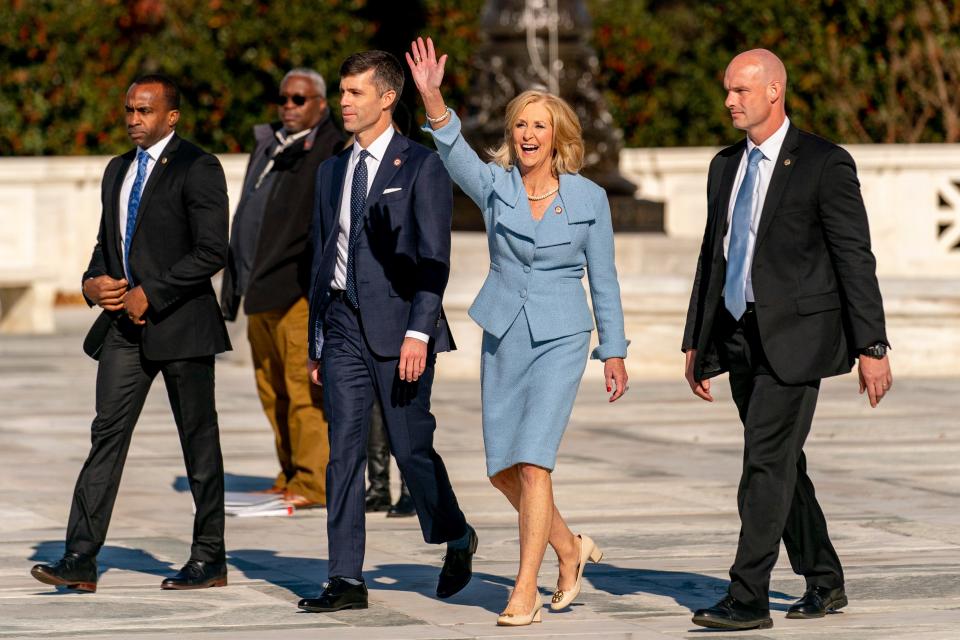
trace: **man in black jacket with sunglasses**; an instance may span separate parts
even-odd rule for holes
[[[305,367],[307,347],[308,288],[311,282],[312,249],[309,242],[317,166],[343,147],[344,137],[331,118],[324,79],[313,69],[297,68],[286,74],[281,84],[277,104],[281,121],[254,127],[256,146],[250,157],[240,202],[233,220],[229,254],[221,292],[221,305],[226,319],[235,321],[241,301],[248,318],[248,331],[258,391],[264,411],[273,428],[280,470],[269,492],[278,494],[298,509],[326,504],[325,473],[329,455],[327,429],[320,390],[309,383]]]

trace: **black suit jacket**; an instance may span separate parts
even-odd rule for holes
[[[751,272],[757,322],[764,351],[775,374],[785,383],[798,383],[849,372],[858,350],[877,342],[887,342],[882,301],[875,273],[875,259],[871,251],[868,222],[852,157],[840,146],[790,126],[781,148],[761,212]],[[708,216],[685,326],[683,350],[697,349],[693,375],[699,380],[723,373],[712,329],[723,306],[722,294],[725,278],[724,239],[731,193],[746,142],[742,141],[718,153],[711,162],[708,179]]]
[[[397,357],[407,330],[419,331],[430,337],[430,352],[440,352],[455,349],[442,306],[442,298],[449,277],[452,212],[452,183],[436,152],[395,133],[381,161],[367,198],[362,230],[355,247],[355,262],[360,310],[366,339],[375,355],[388,358]],[[322,344],[322,319],[329,303],[336,262],[340,204],[352,146],[322,164],[318,171],[313,223],[315,245],[313,287],[310,308],[310,358],[319,361]],[[387,194],[382,193],[388,189],[397,189]]]
[[[141,338],[143,355],[150,360],[173,360],[212,355],[231,349],[226,329],[210,278],[224,266],[227,250],[228,203],[224,173],[218,159],[174,134],[154,167],[143,189],[129,257],[134,286],[141,285],[149,303]],[[111,160],[105,171],[102,183],[102,216],[96,245],[83,280],[105,274],[117,279],[124,278],[122,243],[118,216],[119,196],[123,179],[136,154],[135,149]],[[85,352],[96,358],[111,322],[129,322],[122,312],[111,314],[105,311],[94,324],[84,344]]]
[[[319,164],[343,148],[344,137],[328,114],[318,125],[315,134],[295,143],[276,158],[273,169],[276,173],[265,210],[252,270],[245,293],[236,289],[237,258],[231,249],[224,274],[221,292],[221,307],[228,320],[235,320],[242,296],[246,314],[287,308],[301,298],[310,295],[312,248],[309,242],[309,230],[315,197],[316,173]],[[258,125],[255,129],[257,144],[249,162],[242,192],[248,193],[260,175],[252,175],[251,169],[258,154],[267,154],[276,140],[274,134],[282,125],[278,123]]]

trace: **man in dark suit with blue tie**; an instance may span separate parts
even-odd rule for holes
[[[369,416],[375,395],[379,399],[391,448],[415,504],[424,539],[431,544],[447,543],[447,553],[436,590],[439,598],[451,597],[469,583],[477,538],[458,505],[442,460],[433,447],[434,418],[429,409],[436,354],[455,348],[441,304],[448,278],[452,211],[452,184],[437,154],[394,131],[391,117],[403,87],[403,70],[395,56],[378,50],[351,55],[340,67],[341,104],[344,128],[355,135],[354,145],[319,166],[313,227],[314,281],[310,307],[310,378],[323,386],[330,436],[330,459],[327,471],[329,581],[320,596],[299,601],[305,611],[320,612],[367,607],[367,590],[362,578],[365,532],[364,477]]]
[[[841,563],[827,533],[827,524],[807,472],[803,445],[810,430],[822,378],[848,373],[857,357],[860,387],[875,408],[892,384],[883,308],[867,219],[852,158],[842,147],[796,128],[785,115],[787,76],[782,62],[770,51],[759,49],[740,54],[728,65],[725,76],[726,102],[735,127],[746,132],[746,139],[717,153],[709,167],[707,223],[693,287],[682,346],[686,356],[686,378],[695,396],[712,402],[711,378],[727,371],[744,432],[743,468],[738,495],[741,528],[728,594],[714,606],[696,611],[692,622],[709,628],[746,629],[770,627],[768,587],[782,538],[794,571],[805,578],[806,594],[787,611],[788,618],[818,618],[848,605]]]
[[[81,286],[88,304],[103,308],[84,342],[84,351],[99,361],[96,391],[96,416],[91,427],[91,449],[77,481],[68,523],[65,555],[57,563],[35,565],[31,574],[42,583],[95,592],[98,579],[96,557],[105,539],[133,430],[155,376],[162,374],[181,441],[188,479],[196,509],[190,559],[179,573],[161,582],[163,589],[192,589],[226,585],[222,461],[214,394],[214,355],[230,348],[226,328],[209,278],[223,267],[227,252],[228,204],[224,174],[219,160],[174,133],[179,117],[180,93],[173,80],[157,74],[139,77],[127,91],[125,102],[127,132],[137,148],[110,160],[102,180],[102,215],[96,244]]]

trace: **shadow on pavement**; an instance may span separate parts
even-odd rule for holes
[[[671,597],[679,605],[691,611],[711,606],[726,594],[729,581],[700,573],[621,568],[602,562],[598,567],[588,567],[584,577],[595,589],[617,596],[641,593]],[[770,597],[780,599],[793,599],[793,596],[777,591],[770,591]],[[771,610],[786,610],[788,605],[771,603]]]
[[[712,605],[726,594],[728,581],[699,573],[620,568],[610,564],[603,563],[586,569],[584,580],[597,590],[617,597],[642,593],[670,597],[679,605],[691,611]],[[274,550],[258,549],[228,549],[228,563],[250,580],[260,580],[289,591],[298,598],[318,595],[327,577],[327,559],[283,556]],[[376,566],[364,572],[364,577],[373,596],[377,590],[414,592],[434,600],[439,567],[427,564],[387,564]],[[493,613],[499,613],[507,601],[513,584],[512,579],[498,575],[475,571],[471,583],[461,592],[449,599],[451,603],[477,605]],[[179,568],[160,560],[143,550],[105,545],[97,557],[101,577],[111,569],[134,571],[160,576],[169,576]],[[63,540],[38,542],[29,560],[35,562],[55,562],[65,553]],[[790,601],[797,597],[778,591],[770,591],[771,598]],[[789,604],[771,603],[771,610],[786,610]],[[550,596],[552,587],[546,586],[540,589],[545,596]]]
[[[584,580],[596,590],[614,596],[625,596],[641,593],[670,597],[679,605],[691,611],[713,605],[726,593],[728,581],[698,573],[629,569],[603,563],[587,570]],[[317,596],[327,578],[327,561],[323,559],[284,556],[273,550],[253,549],[240,549],[229,551],[229,562],[248,579],[261,580],[287,590],[299,598]],[[364,577],[372,597],[376,599],[376,590],[414,592],[434,600],[439,567],[427,564],[384,564],[364,571]],[[471,582],[465,589],[448,600],[452,603],[479,606],[493,613],[500,613],[507,602],[513,583],[512,578],[475,571]],[[771,598],[792,599],[791,595],[771,590]],[[540,591],[548,597],[552,594],[552,586],[543,586]],[[772,603],[770,609],[785,610],[787,605]]]
[[[316,596],[322,590],[322,585],[327,579],[327,559],[284,556],[275,550],[257,549],[227,549],[228,564],[242,573],[245,578],[253,580],[260,580],[287,590],[299,598]]]
[[[436,588],[440,570],[439,566],[419,564],[388,564],[376,566],[363,574],[370,590],[399,591],[406,591],[418,593],[428,598],[437,599]],[[444,601],[452,604],[478,606],[498,615],[503,610],[513,586],[513,579],[474,570],[472,580],[463,590]]]
[[[97,557],[98,572],[100,577],[112,569],[142,572],[153,575],[166,577],[175,573],[179,568],[167,562],[161,561],[146,551],[108,545],[104,545]],[[27,560],[40,563],[51,563],[60,559],[66,550],[63,540],[40,542],[34,546],[34,552]],[[51,595],[59,593],[74,593],[78,592],[57,587],[50,587],[56,591],[45,592],[39,595]]]
[[[284,556],[273,550],[255,549],[228,550],[228,562],[248,579],[264,581],[287,590],[297,597],[314,597],[319,594],[327,577],[328,564],[325,559]],[[436,588],[440,567],[426,564],[388,564],[376,566],[364,572],[364,578],[372,597],[376,598],[376,591],[403,591],[417,593],[431,599],[436,599]],[[464,590],[449,599],[451,603],[481,606],[494,613],[499,613],[506,602],[513,580],[496,575],[475,571],[471,582]]]
[[[275,479],[274,477],[257,476],[236,474],[227,472],[224,476],[225,486],[225,491],[246,492],[258,491],[267,489],[271,487]],[[189,492],[190,490],[188,478],[183,475],[176,477],[171,487],[178,492]]]

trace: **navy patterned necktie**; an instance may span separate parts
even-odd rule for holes
[[[367,190],[368,172],[365,160],[371,154],[366,150],[361,150],[354,170],[351,191],[350,209],[351,213],[350,222],[350,231],[348,239],[348,248],[345,295],[350,303],[355,309],[359,309],[359,302],[357,288],[355,260],[355,247],[360,234],[367,196]]]
[[[738,320],[742,317],[746,309],[746,291],[747,255],[753,210],[753,199],[757,177],[759,161],[765,157],[757,146],[749,153],[746,173],[737,194],[732,217],[728,251],[724,296],[725,306],[734,318]]]
[[[134,183],[129,198],[123,247],[125,268],[129,286],[133,287],[132,274],[129,265],[129,252],[136,225],[138,210],[146,177],[147,165],[150,155],[142,149],[138,149],[137,162],[137,171]]]

